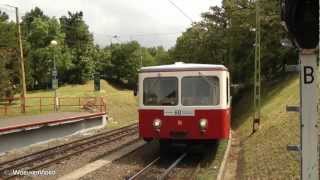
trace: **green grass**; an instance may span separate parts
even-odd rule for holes
[[[255,179],[259,178],[276,179],[299,178],[299,169],[298,152],[288,152],[286,148],[287,144],[299,144],[299,115],[296,113],[287,113],[285,109],[285,105],[297,105],[299,101],[299,81],[297,77],[287,78],[287,79],[273,87],[267,87],[262,103],[261,113],[261,125],[259,130],[251,136],[250,135],[252,131],[252,105],[248,102],[252,99],[249,92],[234,108],[235,112],[233,117],[234,127],[238,132],[241,143],[241,148],[239,166],[239,174],[242,179]]]
[[[113,127],[117,127],[135,122],[136,122],[138,118],[137,111],[137,98],[133,96],[133,92],[131,90],[115,88],[106,81],[101,80],[101,91],[97,92],[93,90],[93,81],[89,81],[89,82],[83,85],[68,85],[60,87],[57,91],[58,97],[72,97],[65,99],[61,98],[59,103],[66,105],[79,105],[79,99],[76,97],[83,97],[80,99],[81,105],[89,99],[84,97],[103,97],[106,104],[106,109],[111,121],[109,125]],[[53,110],[53,100],[54,92],[50,90],[42,90],[40,91],[29,91],[27,94],[27,115],[31,115],[43,113],[52,112]],[[12,116],[23,115],[20,113],[20,101],[15,101],[8,112],[8,116]],[[60,111],[78,111],[80,110],[78,106],[70,107],[63,106]],[[42,99],[42,112],[40,112],[39,103],[40,105],[40,99],[36,97],[52,97]],[[6,117],[1,109],[0,110],[0,118]],[[0,104],[0,108],[4,106]],[[100,104],[99,100],[97,103]]]
[[[261,126],[259,130],[254,135],[250,136],[252,129],[252,97],[250,93],[246,93],[243,97],[233,108],[233,118],[232,126],[238,133],[241,143],[241,151],[239,165],[239,178],[244,179],[260,179],[258,178],[276,179],[299,178],[299,167],[298,154],[295,152],[288,152],[286,149],[287,144],[299,144],[299,125],[298,114],[294,113],[288,113],[284,110],[286,105],[294,105],[298,104],[299,96],[299,82],[296,76],[286,79],[274,86],[265,88],[265,91],[262,103]],[[130,90],[123,90],[115,88],[105,81],[101,81],[101,92],[93,92],[93,82],[91,81],[84,85],[66,86],[58,88],[58,96],[68,97],[89,96],[103,96],[107,105],[107,112],[111,120],[108,126],[110,128],[115,128],[132,123],[137,121],[137,99]],[[199,175],[196,179],[210,179],[216,175],[220,161],[214,161],[214,162],[203,166],[200,170]],[[28,97],[53,96],[53,91],[34,91],[28,93]],[[223,157],[223,153],[227,142],[223,142],[219,148],[214,158],[218,159]],[[31,114],[38,113],[38,110],[33,110]],[[31,101],[30,104],[37,104],[37,101]]]

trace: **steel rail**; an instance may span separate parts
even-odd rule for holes
[[[79,150],[62,156],[48,161],[46,161],[42,163],[35,165],[32,167],[24,169],[26,171],[31,171],[35,170],[39,168],[45,167],[56,162],[58,162],[62,160],[70,157],[74,155],[79,154],[83,152],[94,148],[105,144],[109,143],[126,136],[128,135],[135,134],[135,132],[133,133],[127,134],[113,140],[112,140],[105,142],[101,143],[88,147]],[[11,175],[9,174],[8,176],[3,179],[6,180],[16,177],[18,175]],[[138,141],[140,139],[138,138],[130,142]]]
[[[186,152],[182,154],[176,161],[171,164],[169,168],[167,168],[165,172],[160,176],[156,179],[160,180],[164,180],[167,176],[172,170],[172,169],[178,165],[184,158],[185,156],[186,158],[187,154]]]
[[[41,167],[44,167],[55,162],[56,162],[60,161],[69,157],[83,152],[105,144],[107,144],[111,142],[115,142],[114,141],[122,138],[126,136],[135,134],[137,132],[133,132],[131,133],[122,135],[114,139],[107,141],[92,145],[87,147],[73,152],[52,160],[38,165],[28,169],[29,170],[34,170]],[[137,140],[139,139],[135,139],[133,141]]]
[[[197,179],[195,178],[196,174],[200,171],[200,166],[201,166],[200,162],[198,162],[196,167],[194,169],[190,174],[190,178],[193,179]]]
[[[77,140],[64,144],[50,148],[46,149],[24,156],[7,161],[0,163],[0,167],[5,167],[9,165],[7,164],[13,163],[17,163],[18,161],[22,161],[28,158],[32,158],[34,156],[40,156],[41,154],[47,153],[51,151],[56,151],[54,150],[60,149],[69,146],[75,147],[73,145],[77,143],[81,143],[85,141],[99,139],[102,135],[103,137],[105,136],[112,135],[127,129],[134,128],[135,128],[137,124],[133,124],[133,125],[126,126],[121,128],[98,134],[88,137]],[[4,170],[6,168],[0,168],[0,172]],[[48,154],[44,154],[46,155]]]
[[[129,134],[125,134],[122,136],[117,137],[117,136],[125,132],[118,132],[107,136],[102,136],[98,138],[96,138],[90,141],[85,142],[78,144],[73,145],[75,146],[68,146],[65,148],[59,148],[55,150],[57,151],[51,151],[51,152],[46,154],[44,153],[40,154],[42,155],[35,156],[34,158],[26,159],[25,161],[21,161],[20,159],[20,163],[17,163],[2,169],[1,170],[0,172],[6,171],[6,170],[23,166],[24,165],[33,162],[38,161],[42,159],[47,159],[60,153],[64,153],[66,152],[89,144],[98,142],[104,140],[108,140],[113,137],[116,136],[116,139],[108,141],[109,142],[111,142],[118,139],[128,135]],[[134,131],[133,135],[136,131],[135,129],[130,129],[126,131],[128,132],[133,130]]]
[[[69,157],[83,152],[94,148],[102,145],[110,143],[129,135],[135,134],[137,132],[132,132],[130,133],[121,135],[121,136],[114,138],[116,139],[111,139],[100,143],[85,147],[81,148],[78,150],[76,150],[73,152],[60,156],[56,154],[58,157],[54,157],[54,158],[50,160],[50,156],[46,157],[32,161],[31,161],[27,163],[32,163],[32,165],[30,168],[26,168],[23,170],[28,171],[35,170],[41,167],[44,167],[48,165],[53,163],[58,162]],[[15,175],[10,175],[10,174],[3,179],[9,179],[17,176]],[[37,164],[35,166],[35,162],[41,160],[44,159],[43,163]],[[9,168],[5,171],[8,171],[13,168],[11,167],[12,168]],[[68,152],[67,150],[65,153]],[[49,161],[46,161],[44,160],[48,160]],[[138,139],[133,140],[134,141]],[[80,147],[79,145],[78,149]]]
[[[133,176],[128,179],[128,180],[132,180],[136,178],[141,175],[141,174],[145,172],[153,165],[160,160],[160,157],[158,157],[155,159],[144,168],[137,173]]]
[[[157,177],[158,180],[162,180],[166,178],[169,173],[187,156],[187,152],[185,152],[176,159],[161,175]],[[142,169],[134,175],[132,176],[128,179],[126,180],[133,180],[137,178],[141,175],[149,170],[150,170],[151,167],[160,160],[160,157],[158,157],[155,159]]]
[[[0,175],[5,175],[4,172],[14,168],[20,167],[25,165],[29,163],[34,164],[34,162],[45,159],[49,159],[56,156],[59,156],[59,154],[67,153],[71,150],[75,150],[75,151],[54,159],[50,161],[45,161],[45,162],[32,167],[27,170],[33,170],[40,167],[43,167],[54,162],[59,161],[66,158],[83,152],[87,150],[92,149],[99,146],[110,143],[129,135],[137,133],[136,124],[121,128],[104,133],[92,136],[79,140],[78,140],[62,145],[51,148],[19,158],[2,163],[1,164],[9,163],[14,164],[1,169],[0,171]],[[76,148],[80,148],[77,151]],[[52,152],[49,155],[48,152]],[[10,176],[9,179],[14,176]],[[34,158],[30,158],[34,156]],[[15,163],[16,161],[19,163]]]

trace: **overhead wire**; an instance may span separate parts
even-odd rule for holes
[[[191,23],[194,23],[193,19],[187,14],[178,6],[172,1],[170,0],[168,0],[176,9],[182,13],[185,17],[191,21]]]

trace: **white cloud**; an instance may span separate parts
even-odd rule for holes
[[[1,4],[9,4],[20,7],[22,14],[37,6],[41,8],[46,15],[59,17],[67,14],[67,11],[83,11],[85,22],[90,26],[90,31],[94,33],[95,41],[99,44],[104,45],[109,44],[111,39],[109,35],[118,35],[121,41],[138,40],[143,46],[155,46],[162,45],[166,47],[173,46],[177,37],[181,34],[180,33],[190,26],[190,20],[185,17],[167,0],[82,0],[25,0],[2,0]],[[182,9],[190,17],[195,21],[199,21],[201,18],[201,13],[207,11],[210,6],[220,5],[222,0],[171,0]]]

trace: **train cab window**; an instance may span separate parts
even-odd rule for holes
[[[178,79],[175,77],[156,77],[154,78],[145,78],[143,82],[143,104],[149,106],[174,106],[178,104]]]
[[[186,106],[203,106],[218,105],[220,100],[220,93],[219,80],[217,77],[211,76],[203,76],[205,77],[199,76],[201,77],[198,76],[194,77],[186,77],[182,78],[181,87],[181,100],[183,105]]]

